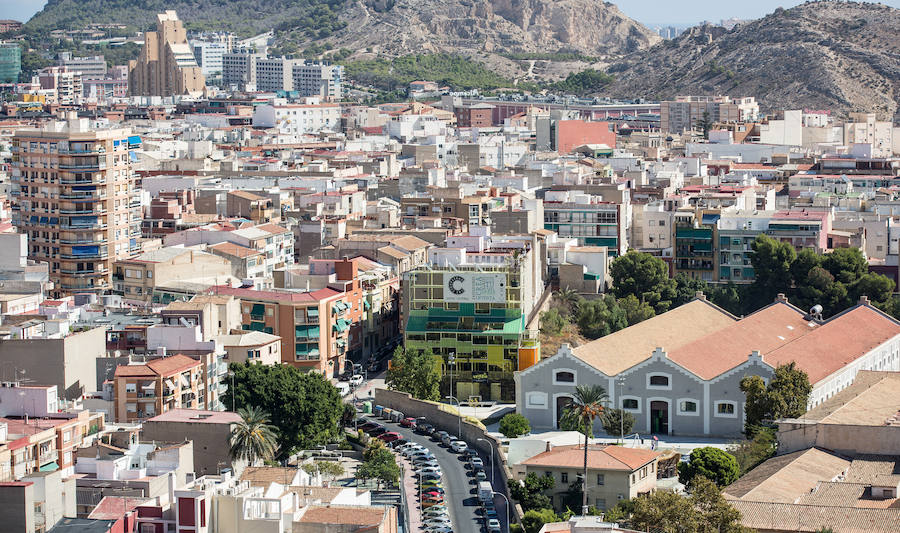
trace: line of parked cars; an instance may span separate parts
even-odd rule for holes
[[[408,441],[398,433],[390,430],[384,425],[371,419],[360,419],[358,427],[369,435],[385,442],[387,446],[407,457],[413,466],[417,477],[418,496],[423,512],[423,523],[422,530],[427,533],[453,533],[452,524],[444,497],[443,476],[440,465],[431,450],[420,444]],[[388,422],[394,422],[421,435],[428,436],[433,441],[464,457],[466,461],[465,467],[471,484],[476,486],[480,508],[478,512],[483,523],[483,530],[487,533],[501,533],[500,521],[493,503],[493,491],[485,471],[483,459],[463,440],[426,422],[423,418],[406,417],[402,412],[375,405],[374,414]]]

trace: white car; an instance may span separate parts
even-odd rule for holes
[[[349,385],[354,388],[358,387],[362,384],[363,380],[363,376],[358,374],[355,374],[350,377],[349,381]]]
[[[453,441],[450,445],[451,450],[456,453],[461,453],[465,452],[468,448],[467,443],[463,441],[457,440],[458,441]]]
[[[427,519],[433,517],[449,516],[449,512],[445,506],[434,506],[427,509],[422,513]]]
[[[421,469],[419,473],[425,474],[433,473],[432,474],[442,475],[442,471],[440,467],[441,466],[428,466]]]
[[[406,444],[400,447],[399,451],[405,456],[409,456],[419,451],[423,451],[426,449],[420,445],[413,443],[409,443],[411,444]]]
[[[436,518],[433,518],[425,520],[424,524],[426,527],[443,526],[451,526],[452,528],[452,523],[449,517],[440,517]]]
[[[449,525],[436,525],[434,526],[425,526],[425,530],[429,533],[453,533],[453,528]]]

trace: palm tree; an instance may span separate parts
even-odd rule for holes
[[[565,309],[568,316],[572,316],[577,308],[578,304],[580,298],[575,290],[571,289],[568,286],[555,292],[555,296],[560,305]]]
[[[241,420],[235,424],[231,432],[230,442],[231,446],[230,453],[234,460],[244,459],[251,465],[257,464],[261,461],[272,460],[278,447],[274,426],[270,425],[269,414],[255,406],[237,409]]]
[[[576,387],[574,397],[564,409],[562,422],[571,427],[581,428],[585,436],[584,457],[584,463],[582,481],[583,499],[582,514],[586,516],[588,507],[587,492],[588,448],[588,440],[591,435],[594,421],[602,416],[609,399],[608,394],[601,385],[580,385]]]

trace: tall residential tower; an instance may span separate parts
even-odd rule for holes
[[[41,130],[23,129],[16,132],[13,139],[13,167],[14,223],[20,232],[29,234],[28,258],[49,263],[51,280],[55,283],[55,295],[79,292],[103,292],[111,287],[111,262],[135,256],[139,247],[137,240],[140,235],[140,207],[132,168],[133,148],[141,140],[128,129],[94,129],[87,119],[73,118],[67,121],[51,122]]]
[[[201,67],[197,64],[192,48],[188,43],[185,30],[175,11],[167,11],[157,15],[157,31],[144,33],[144,45],[138,58],[129,62],[129,90],[131,95],[140,96],[166,96],[203,93],[205,80]]]

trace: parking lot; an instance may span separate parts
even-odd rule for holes
[[[446,445],[433,440],[431,436],[419,433],[410,428],[403,427],[397,422],[370,415],[365,418],[380,425],[387,431],[397,433],[405,442],[414,443],[430,451],[441,471],[440,485],[443,490],[443,499],[452,523],[452,531],[462,533],[480,531],[490,533],[507,532],[505,502],[502,497],[496,497],[496,507],[490,518],[496,518],[489,530],[484,516],[486,511],[478,502],[476,474],[465,454],[456,453]],[[406,494],[411,502],[418,502],[413,506],[413,512],[422,512],[422,503],[419,498],[419,479],[415,479],[413,483],[402,483],[408,488],[413,486],[413,494]],[[483,464],[482,479],[490,480],[490,458],[474,454]],[[419,478],[421,470],[406,473],[415,478]],[[435,528],[436,532],[447,533],[447,529]],[[415,524],[422,522],[410,517]],[[505,487],[498,487],[505,494]],[[418,423],[428,423],[419,419]],[[499,490],[494,485],[493,490]]]

